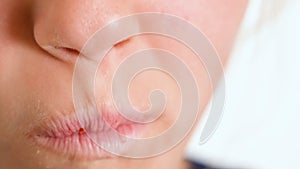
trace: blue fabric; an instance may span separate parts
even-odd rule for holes
[[[211,169],[211,168],[203,164],[190,161],[192,162],[190,162],[191,166],[191,169]]]

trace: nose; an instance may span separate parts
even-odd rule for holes
[[[130,14],[132,12],[130,3],[126,3],[113,0],[48,0],[38,1],[37,0],[34,12],[34,37],[38,45],[53,56],[65,61],[69,61],[75,58],[79,53],[91,35],[101,28],[119,17]]]

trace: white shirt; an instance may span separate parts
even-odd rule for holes
[[[284,6],[277,5],[277,13],[271,13],[272,17],[268,17],[263,20],[263,25],[257,25],[260,6],[262,1],[253,0],[250,4],[238,40],[225,76],[226,84],[226,103],[222,121],[215,133],[205,145],[198,145],[201,130],[205,123],[205,118],[201,121],[187,150],[187,157],[191,159],[196,160],[217,166],[235,168],[260,168],[264,169],[289,168],[300,168],[300,67],[300,1],[284,1]],[[281,1],[276,0],[278,4]],[[272,5],[266,3],[263,5]]]

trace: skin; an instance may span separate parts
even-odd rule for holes
[[[25,169],[40,168],[70,168],[74,169],[87,168],[128,168],[132,169],[141,167],[146,168],[189,168],[189,164],[184,161],[184,149],[189,137],[173,149],[159,156],[146,159],[135,159],[119,158],[96,160],[89,161],[72,158],[48,151],[37,145],[27,137],[27,133],[49,116],[56,116],[69,114],[73,111],[72,94],[72,76],[77,55],[81,50],[83,46],[93,33],[113,20],[123,16],[141,12],[159,12],[171,14],[185,19],[193,24],[203,32],[214,45],[225,67],[241,21],[247,5],[247,0],[191,0],[187,1],[179,0],[127,0],[123,1],[107,0],[21,0],[1,0],[0,11],[0,88],[0,168],[14,169],[21,168]],[[96,99],[98,104],[111,102],[111,95],[107,89],[111,82],[113,71],[124,58],[136,50],[155,47],[171,51],[185,61],[195,75],[202,98],[199,111],[201,114],[212,93],[208,77],[203,66],[192,53],[181,44],[168,38],[151,35],[146,35],[133,38],[121,44],[115,46],[100,65],[96,80]],[[159,88],[166,92],[170,99],[168,100],[166,110],[160,119],[154,123],[148,124],[142,134],[143,137],[154,136],[165,130],[175,122],[178,112],[180,100],[178,88],[172,79],[166,75],[155,71],[149,71],[133,80],[129,91],[133,105],[140,110],[145,110],[150,106],[146,96],[152,89]]]

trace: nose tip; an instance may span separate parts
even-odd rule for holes
[[[63,0],[53,0],[51,1],[38,1],[36,6],[34,20],[34,36],[37,43],[40,47],[52,55],[63,60],[71,60],[78,55],[87,41],[95,32],[114,20],[130,12],[128,7],[124,6],[124,2],[121,9],[115,2],[108,0],[91,0],[85,1]]]

